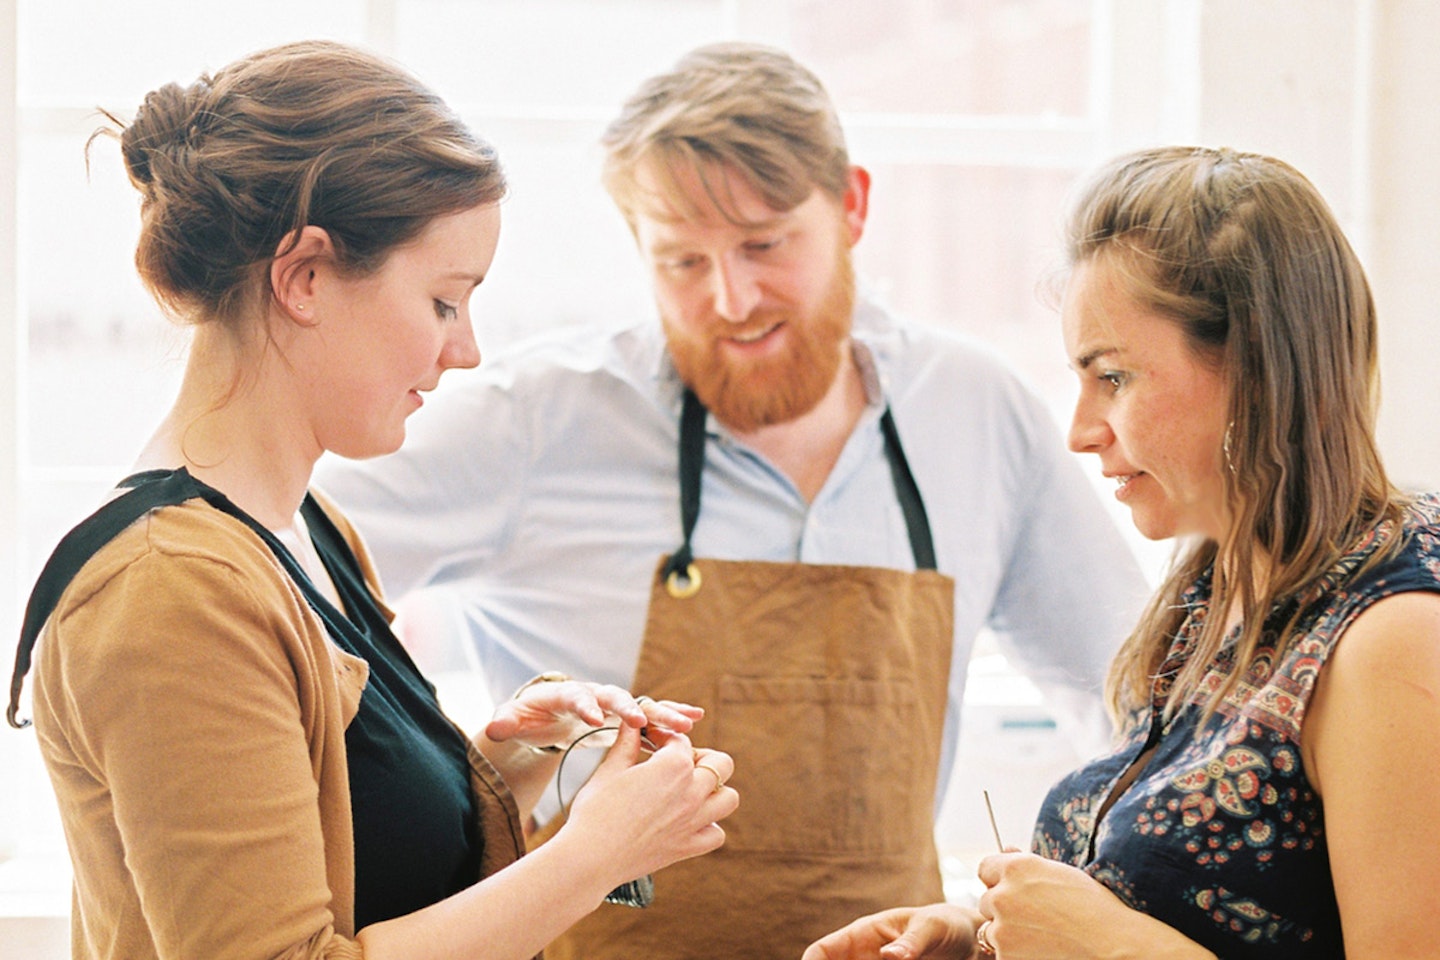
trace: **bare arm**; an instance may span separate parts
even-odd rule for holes
[[[1356,618],[1333,651],[1319,681],[1305,721],[1302,748],[1309,776],[1323,797],[1330,858],[1348,958],[1358,960],[1432,957],[1440,930],[1440,816],[1434,804],[1440,790],[1440,594],[1405,593],[1382,600]]]

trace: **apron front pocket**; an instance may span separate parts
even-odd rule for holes
[[[898,854],[916,849],[916,839],[927,841],[933,828],[933,772],[918,768],[933,761],[914,735],[920,701],[912,680],[888,680],[721,676],[718,681],[719,708],[712,734],[715,746],[732,754],[737,767],[729,783],[741,793],[741,809],[725,823],[728,850],[798,854]]]

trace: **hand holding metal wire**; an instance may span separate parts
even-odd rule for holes
[[[496,743],[511,740],[544,752],[559,752],[585,734],[597,731],[604,726],[621,724],[643,730],[652,743],[660,746],[672,735],[687,733],[704,714],[703,708],[687,704],[635,696],[618,686],[578,681],[557,673],[542,673],[521,686],[511,698],[499,705],[485,731],[487,737]],[[614,740],[613,735],[586,742],[590,746],[608,746]]]
[[[714,850],[724,843],[724,831],[718,824],[738,807],[739,795],[726,783],[735,770],[731,756],[719,750],[696,750],[684,734],[673,734],[641,763],[644,744],[640,732],[629,725],[618,725],[616,741],[587,783],[570,799],[562,793],[559,798],[568,820],[556,839],[571,831],[582,831],[609,850],[606,862],[620,871],[621,882],[650,874],[669,864]],[[605,735],[597,731],[586,739],[594,739]]]

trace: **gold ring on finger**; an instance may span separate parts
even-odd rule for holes
[[[714,776],[716,781],[715,786],[711,793],[717,792],[724,786],[725,780],[717,769],[711,766],[702,762],[697,762],[695,765],[697,769],[702,769],[710,773]]]
[[[975,937],[976,943],[980,953],[985,956],[995,956],[997,951],[994,945],[990,940],[988,936],[989,929],[993,920],[985,919],[976,930]]]

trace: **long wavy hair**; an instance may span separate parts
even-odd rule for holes
[[[1228,525],[1221,539],[1183,544],[1155,595],[1115,660],[1107,686],[1111,709],[1121,718],[1148,703],[1153,680],[1187,613],[1180,602],[1183,591],[1209,570],[1212,578],[1211,610],[1189,659],[1174,680],[1166,707],[1171,714],[1195,695],[1225,641],[1223,612],[1238,602],[1243,621],[1230,674],[1204,701],[1207,714],[1230,694],[1261,646],[1288,648],[1300,608],[1284,624],[1265,623],[1277,606],[1300,595],[1378,522],[1399,520],[1405,501],[1386,476],[1373,436],[1379,392],[1375,306],[1363,269],[1327,204],[1306,177],[1278,159],[1225,149],[1171,147],[1126,154],[1103,167],[1084,187],[1067,228],[1067,258],[1072,267],[1103,254],[1138,304],[1179,324],[1197,358],[1220,369],[1228,384],[1229,422],[1222,453]]]

